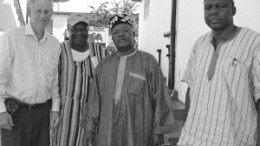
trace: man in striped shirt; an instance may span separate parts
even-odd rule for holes
[[[53,128],[58,124],[59,118],[58,114],[60,101],[58,90],[58,64],[60,52],[59,42],[45,30],[45,28],[49,22],[53,12],[52,8],[53,4],[52,0],[28,0],[27,7],[28,13],[30,17],[30,22],[24,26],[11,30],[3,34],[0,39],[0,124],[2,140],[1,142],[2,146],[49,146],[49,128]],[[50,114],[50,105],[47,101],[52,98],[51,117]]]
[[[90,83],[93,78],[94,71],[97,64],[101,59],[105,57],[105,49],[93,42],[88,42],[89,28],[89,22],[87,17],[82,14],[78,13],[74,13],[68,17],[67,23],[69,36],[69,39],[64,41],[61,45],[61,53],[59,66],[60,68],[59,72],[60,78],[59,84],[60,90],[61,103],[60,114],[60,121],[57,127],[57,129],[53,130],[51,135],[52,141],[51,146],[86,146],[82,140],[84,131],[78,124],[84,110],[85,105],[87,101],[89,94],[89,87]]]
[[[204,0],[204,17],[206,23],[212,30],[199,38],[196,42],[190,57],[186,71],[182,80],[187,83],[190,89],[191,103],[187,119],[178,142],[178,146],[259,146],[260,143],[257,144],[259,132],[257,128],[259,124],[257,111],[255,106],[255,102],[259,109],[260,89],[260,34],[247,28],[237,27],[233,22],[233,17],[236,13],[236,9],[233,0]]]

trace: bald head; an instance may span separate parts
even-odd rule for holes
[[[236,7],[235,6],[234,0],[227,0],[230,1],[232,7]],[[204,4],[205,2],[206,1],[208,0],[204,0]]]
[[[234,0],[230,0],[233,8],[234,6],[235,8]]]

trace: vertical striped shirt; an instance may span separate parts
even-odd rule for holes
[[[256,143],[257,133],[257,114],[254,102],[260,98],[260,35],[252,30],[245,28],[240,28],[236,36],[220,43],[219,53],[215,68],[215,72],[211,80],[208,79],[208,70],[215,50],[211,42],[212,40],[212,33],[210,32],[204,35],[198,39],[191,54],[183,80],[188,84],[191,89],[190,95],[191,99],[191,103],[189,113],[178,143],[179,146],[254,146]]]
[[[45,102],[49,99],[52,98],[53,103],[52,108],[53,111],[59,111],[59,107],[60,101],[58,90],[58,64],[60,52],[60,48],[58,40],[45,31],[43,38],[39,41],[38,41],[30,24],[30,23],[26,25],[9,31],[3,34],[0,39],[0,112],[7,111],[4,102],[5,98],[10,96],[19,100],[26,103],[32,104]]]
[[[78,124],[83,113],[87,109],[83,107],[85,107],[89,97],[89,91],[90,83],[93,77],[95,69],[95,65],[101,60],[98,59],[103,59],[106,54],[106,49],[101,47],[97,44],[93,42],[88,43],[89,48],[84,55],[85,59],[81,56],[73,54],[73,50],[71,47],[70,41],[66,41],[63,43],[61,43],[61,52],[59,68],[60,81],[59,83],[61,100],[60,115],[60,121],[56,129],[51,132],[51,142],[50,146],[86,146],[83,139],[84,131]]]

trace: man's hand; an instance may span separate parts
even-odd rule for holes
[[[164,143],[163,134],[153,134],[153,141],[152,146],[158,146]]]
[[[7,112],[4,112],[0,113],[0,128],[10,130],[12,130],[12,126],[14,126],[13,121],[11,115]]]
[[[84,130],[86,131],[84,131],[83,140],[83,144],[87,146],[93,146],[93,140],[94,136],[93,138],[93,133],[89,131]]]
[[[59,112],[55,111],[52,111],[51,115],[50,128],[52,129],[56,127],[58,125],[59,121]]]

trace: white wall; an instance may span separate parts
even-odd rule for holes
[[[64,33],[67,28],[67,16],[65,15],[54,15],[52,16],[53,22],[53,35],[60,41],[58,42],[63,42],[64,40]]]
[[[18,20],[18,15],[16,13],[13,0],[0,0],[0,31],[4,31],[5,33],[5,31],[16,27],[20,25],[19,21]]]
[[[88,1],[90,0],[70,0],[66,2],[55,2],[54,7],[54,11],[61,12],[82,12],[84,13],[90,10],[89,6],[88,5]],[[100,0],[96,0],[98,1]]]
[[[140,3],[139,26],[139,49],[151,53],[158,61],[158,56],[157,49],[161,49],[162,51],[161,59],[162,63],[162,69],[165,77],[169,76],[168,75],[168,66],[169,62],[167,57],[166,56],[167,52],[168,54],[168,49],[166,48],[166,44],[170,44],[170,39],[168,38],[164,38],[163,34],[170,31],[171,19],[171,0],[150,0],[150,5],[149,14],[144,20],[144,0],[142,0],[142,3]]]
[[[181,83],[181,79],[185,70],[187,62],[188,62],[190,52],[193,46],[193,45],[198,37],[209,30],[206,26],[204,22],[203,11],[203,0],[195,0],[197,1],[191,0],[178,0],[177,3],[177,19],[176,42],[176,74],[175,79],[176,77],[176,82],[178,83],[177,88],[179,92],[179,99],[183,101],[184,103],[185,99],[185,94],[187,86],[185,83]]]

